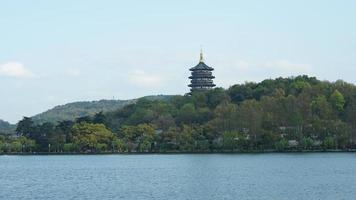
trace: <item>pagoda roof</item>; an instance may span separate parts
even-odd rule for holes
[[[202,70],[206,70],[213,71],[214,69],[208,66],[202,61],[200,61],[195,67],[191,68],[190,67],[190,71]]]

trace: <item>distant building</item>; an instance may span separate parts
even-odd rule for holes
[[[191,74],[192,75],[188,78],[191,79],[191,84],[187,85],[191,88],[190,90],[191,92],[198,91],[203,91],[211,89],[216,86],[215,85],[213,82],[214,77],[215,78],[212,74],[212,71],[215,69],[206,65],[203,61],[203,55],[201,51],[200,56],[200,60],[198,64],[195,67],[191,68],[190,67]]]

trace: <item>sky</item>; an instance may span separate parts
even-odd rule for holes
[[[303,74],[315,76],[319,79],[333,81],[340,79],[356,84],[356,1],[350,0],[248,0],[221,0],[217,1],[197,0],[178,0],[174,1],[158,0],[143,1],[99,0],[41,0],[0,0],[0,119],[15,123],[24,116],[32,116],[56,106],[76,101],[88,101],[104,99],[131,99],[147,95],[170,94],[184,94],[189,91],[188,84],[189,68],[195,66],[199,60],[200,47],[203,49],[205,63],[214,68],[215,82],[217,86],[227,88],[234,84],[249,81],[257,82],[269,78],[297,76]]]

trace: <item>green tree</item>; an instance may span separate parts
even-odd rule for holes
[[[223,102],[230,102],[230,98],[229,96],[223,88],[214,88],[206,93],[207,99],[207,105],[208,107],[213,109],[214,108]]]
[[[213,123],[214,127],[217,131],[222,133],[226,131],[233,131],[237,129],[238,128],[237,113],[238,106],[234,104],[226,102],[223,102],[217,106],[214,111],[215,118]]]
[[[303,138],[302,143],[304,149],[308,149],[308,150],[312,148],[314,142],[312,138],[308,137],[304,137],[306,138]]]
[[[258,145],[258,141],[261,139],[262,131],[262,123],[263,111],[261,106],[259,102],[255,100],[249,100],[242,102],[237,112],[238,118],[241,124],[241,127],[243,131],[248,133],[250,137],[254,144],[254,145],[256,149]]]
[[[115,138],[112,142],[112,146],[114,151],[120,152],[124,152],[126,150],[126,146],[124,141],[123,139]]]
[[[223,133],[223,148],[227,150],[233,151],[238,148],[239,143],[238,142],[240,138],[239,137],[239,133],[234,131],[227,131]]]
[[[288,146],[288,142],[285,138],[281,138],[280,140],[275,143],[275,146],[276,150],[280,151],[284,151]]]
[[[93,123],[101,124],[105,124],[106,122],[106,118],[102,111],[97,113],[96,113],[93,118]]]
[[[331,119],[332,117],[332,110],[331,106],[324,95],[320,95],[312,101],[312,107],[313,115],[321,119]]]
[[[271,131],[266,131],[265,129],[262,133],[261,138],[261,145],[263,148],[264,149],[274,149],[275,145],[276,142],[280,140],[280,135],[276,134]]]
[[[333,149],[335,147],[335,143],[333,138],[331,137],[326,137],[323,142],[323,145],[325,149]]]
[[[142,152],[147,152],[151,151],[151,143],[147,140],[143,140],[139,145],[139,151]]]
[[[19,121],[16,129],[16,133],[19,135],[23,135],[31,138],[34,130],[34,123],[31,118],[27,117],[25,117],[20,121]]]
[[[189,126],[185,125],[184,124],[179,138],[179,149],[182,151],[194,151],[195,149],[195,144],[196,144],[193,136],[194,132],[193,128]]]
[[[330,98],[331,103],[334,108],[335,109],[339,112],[342,112],[344,110],[345,100],[343,95],[337,90],[335,90],[332,94]]]
[[[186,103],[188,104],[184,104],[180,110],[179,109],[178,122],[181,123],[188,124],[193,123],[196,117],[196,112],[194,104],[190,103]]]
[[[67,153],[76,151],[77,150],[77,146],[76,148],[75,144],[71,143],[68,143],[64,144],[63,148],[64,152],[68,152]]]
[[[119,131],[119,137],[122,138],[123,138],[127,145],[127,149],[130,153],[133,149],[134,145],[138,139],[138,137],[139,137],[137,132],[135,126],[129,126],[125,125],[121,127]]]
[[[4,141],[0,140],[0,153],[3,153],[6,149],[6,145]]]
[[[77,146],[79,151],[89,151],[94,152],[98,150],[103,151],[102,146],[97,144],[105,144],[107,148],[110,144],[111,147],[111,142],[114,138],[114,134],[109,130],[102,124],[94,124],[83,122],[82,123],[76,124],[74,125],[72,129],[73,135],[73,141],[76,146]]]
[[[152,143],[154,142],[155,136],[155,128],[150,124],[139,124],[136,128],[137,135],[139,136],[139,151],[151,151],[152,149]]]
[[[311,86],[307,81],[303,80],[298,80],[294,82],[293,82],[290,87],[294,90],[295,90],[297,94],[302,92],[304,89],[312,87]]]
[[[20,142],[15,140],[16,141],[11,142],[11,152],[21,152],[22,146]]]

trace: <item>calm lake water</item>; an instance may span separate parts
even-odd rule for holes
[[[115,155],[41,156],[0,156],[0,200],[17,199],[49,199],[53,200],[72,199],[172,199],[199,199],[203,200],[212,199],[264,199],[268,200],[285,199],[291,200],[296,199],[328,199],[332,200],[351,199],[356,199],[356,153],[310,153],[308,154],[250,154],[170,155]]]

